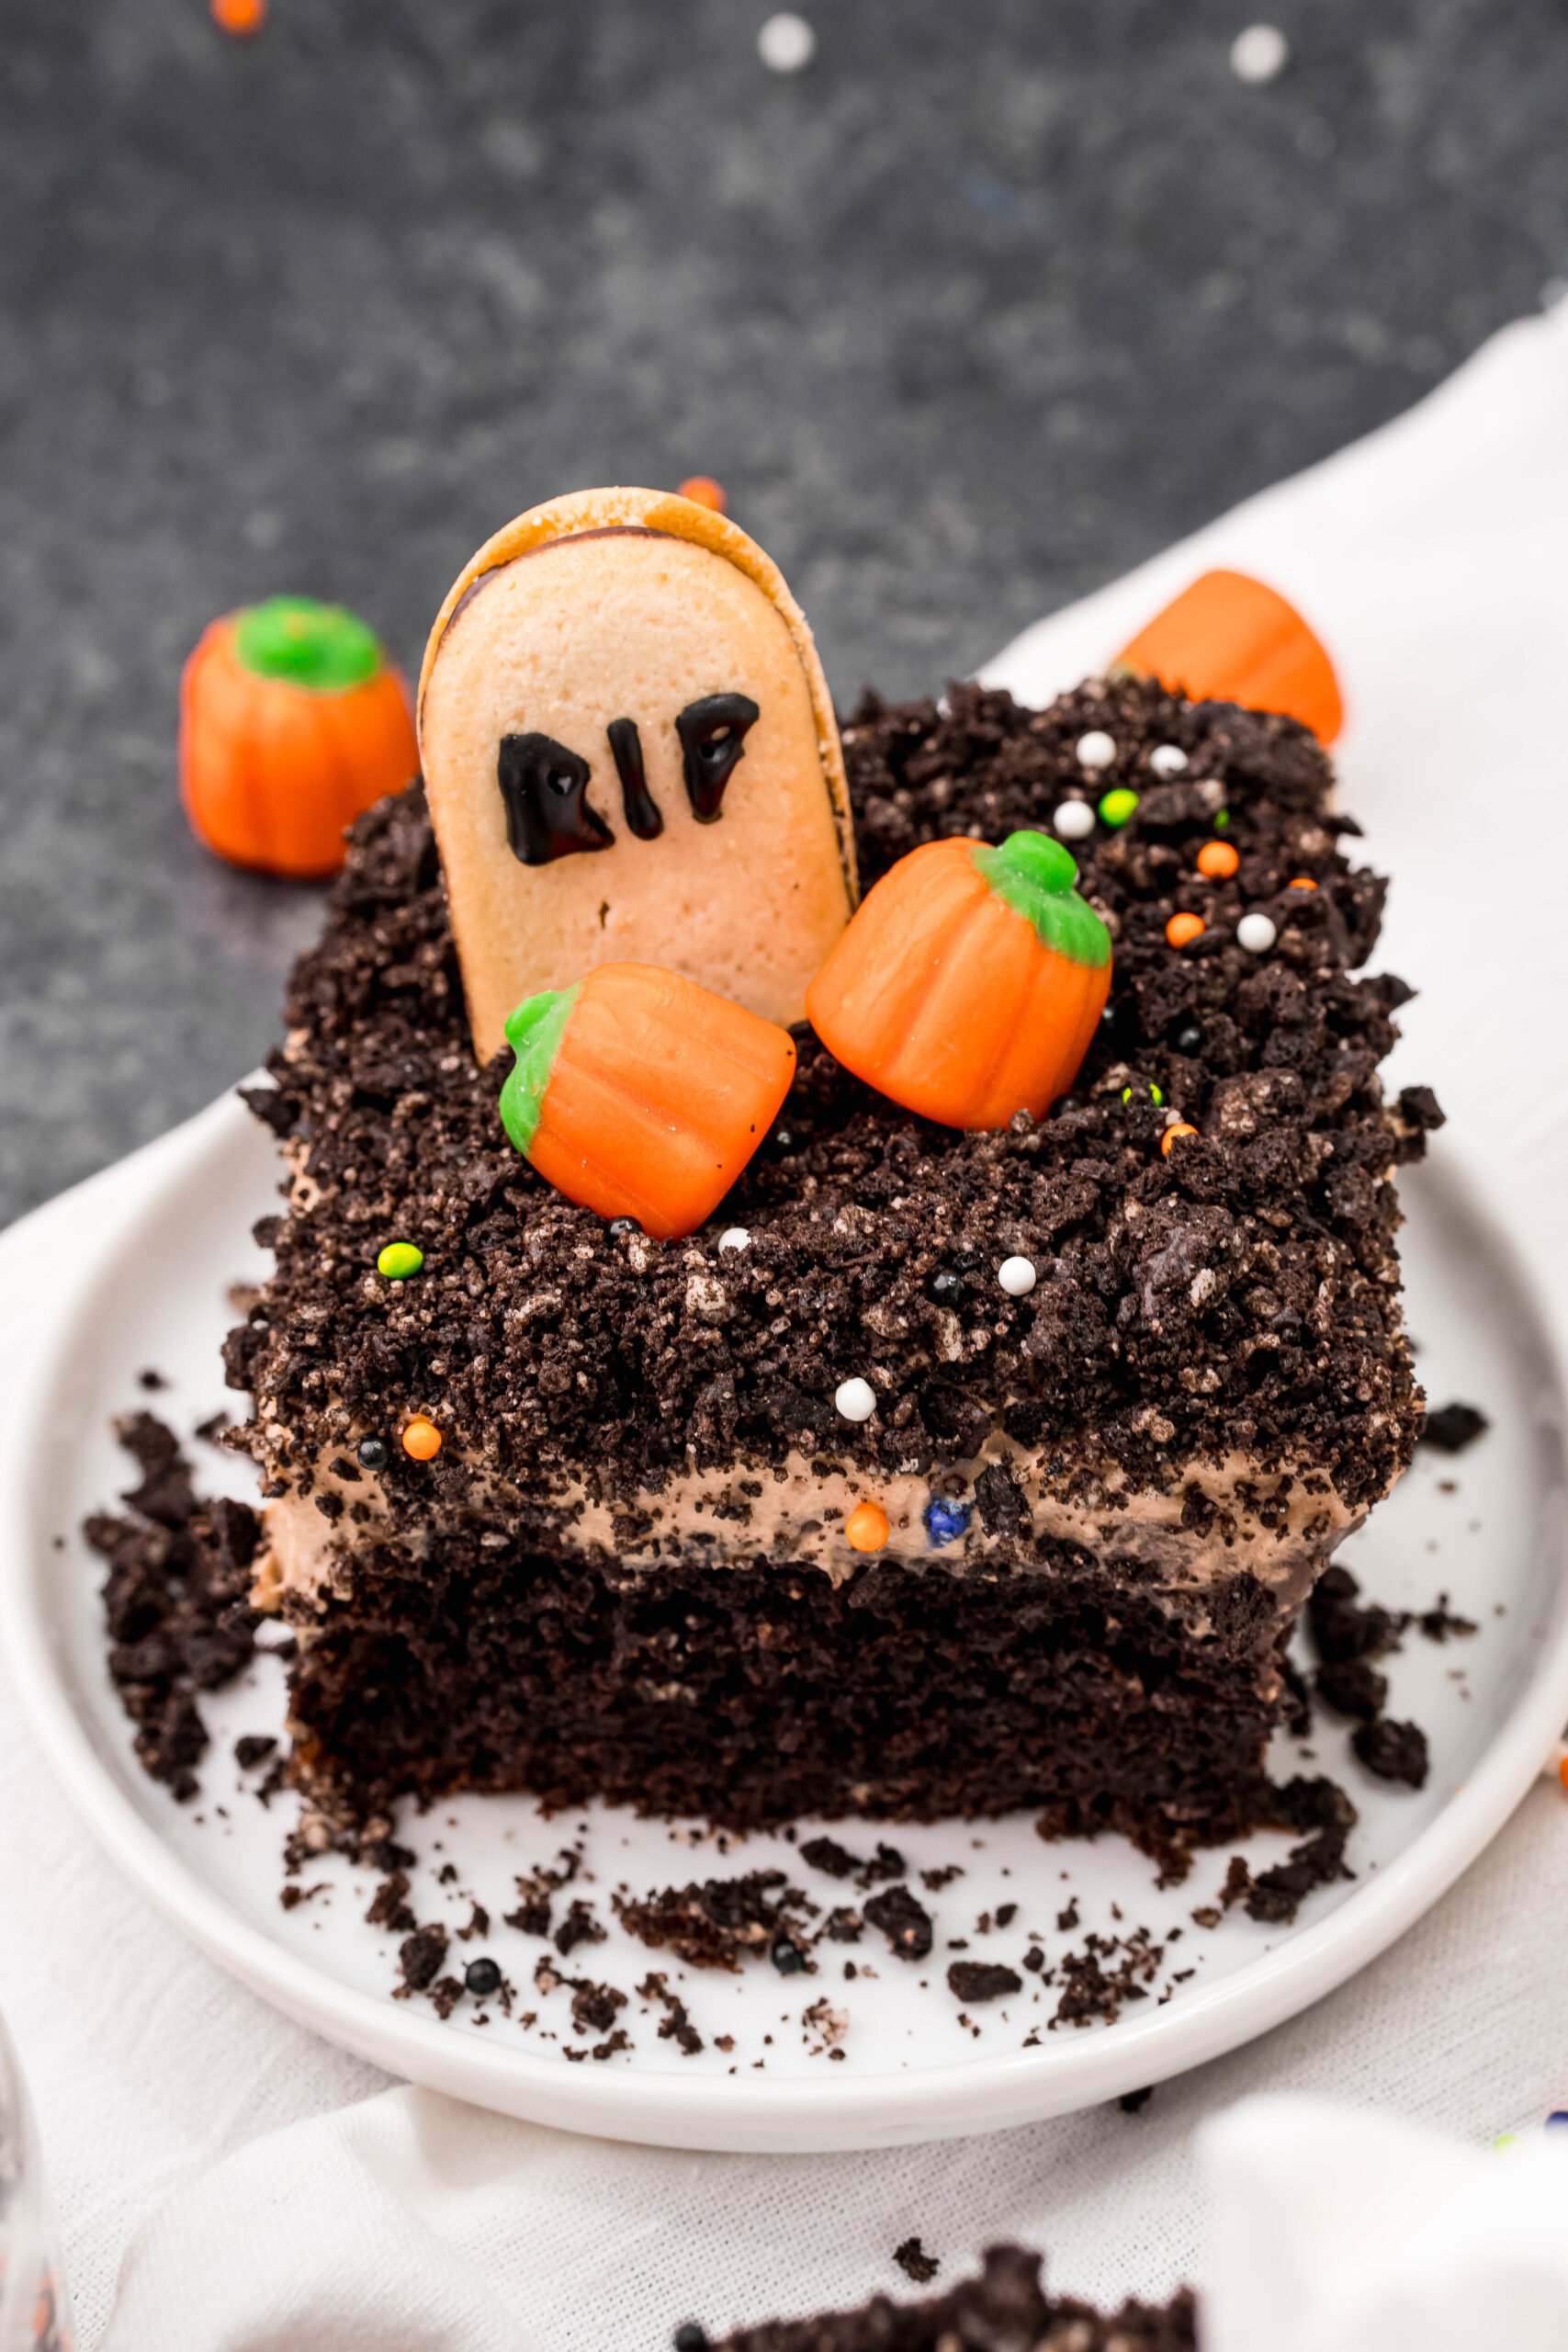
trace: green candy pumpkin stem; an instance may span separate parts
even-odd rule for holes
[[[1043,944],[1079,965],[1100,968],[1111,960],[1111,942],[1106,924],[1074,888],[1078,869],[1069,851],[1056,839],[1036,831],[1020,829],[997,846],[976,845],[973,860],[991,889],[1029,921]]]
[[[507,1018],[504,1034],[516,1057],[514,1066],[503,1083],[500,1098],[501,1115],[508,1136],[519,1152],[528,1155],[540,1121],[545,1095],[566,1026],[581,993],[581,982],[566,989],[541,991],[525,1001]]]
[[[344,608],[301,597],[276,596],[240,613],[235,627],[234,648],[241,664],[261,677],[287,680],[317,692],[343,692],[375,677],[383,664],[380,643],[365,623]]]

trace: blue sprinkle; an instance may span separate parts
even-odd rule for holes
[[[957,1539],[966,1532],[971,1517],[970,1506],[934,1498],[927,1506],[923,1516],[930,1541],[933,1548],[940,1548]]]
[[[1568,2129],[1568,2110],[1554,2110],[1547,2116],[1545,2129]]]

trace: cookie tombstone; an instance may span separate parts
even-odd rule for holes
[[[723,515],[667,492],[613,488],[580,492],[531,510],[501,530],[471,560],[445,601],[426,649],[418,697],[423,775],[440,852],[477,1054],[487,1062],[503,1044],[507,1016],[536,990],[572,984],[599,964],[634,962],[666,967],[776,1023],[800,1020],[807,984],[847,922],[856,899],[853,852],[840,744],[829,698],[807,625],[771,560]]]

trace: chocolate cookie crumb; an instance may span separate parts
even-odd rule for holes
[[[743,1953],[767,1951],[782,1935],[797,1943],[807,1921],[818,1909],[777,1870],[763,1870],[735,1878],[660,1889],[639,1900],[617,1894],[611,1899],[617,1917],[630,1932],[652,1947],[671,1949],[692,1967],[739,1970]]]
[[[1454,1402],[1433,1410],[1429,1408],[1417,1432],[1417,1442],[1451,1455],[1465,1450],[1491,1427],[1488,1417],[1472,1405]]]
[[[932,1945],[932,1924],[930,1915],[904,1884],[897,1884],[867,1900],[862,1907],[864,1919],[886,1936],[894,1952],[907,1961],[918,1961],[928,1956]]]
[[[1388,1680],[1363,1657],[1350,1657],[1320,1664],[1313,1679],[1318,1694],[1337,1713],[1366,1723],[1381,1713],[1388,1696]]]
[[[564,1957],[583,1942],[594,1943],[605,1940],[606,1931],[586,1902],[575,1897],[554,1934],[553,1941],[558,1951]]]
[[[1364,1768],[1380,1779],[1404,1783],[1416,1791],[1425,1786],[1429,1769],[1429,1749],[1426,1734],[1416,1724],[1384,1718],[1359,1725],[1350,1741],[1354,1752]]]
[[[409,1991],[423,1991],[431,1985],[445,1962],[448,1945],[447,1932],[442,1925],[431,1924],[417,1928],[400,1945],[399,1962],[403,1984]]]
[[[938,2275],[941,2267],[939,2258],[924,2251],[920,2236],[913,2235],[904,2240],[894,2251],[893,2259],[911,2280],[919,2284],[928,2283]]]
[[[1004,1964],[960,1961],[952,1963],[947,1970],[947,1983],[953,1996],[966,2006],[981,2004],[1022,1990],[1022,1979],[1016,1971]]]
[[[195,1494],[189,1465],[172,1430],[150,1413],[141,1410],[116,1422],[116,1434],[136,1463],[141,1476],[124,1496],[125,1514],[94,1513],[83,1524],[85,1540],[109,1565],[101,1597],[109,1637],[108,1672],[135,1731],[134,1750],[146,1771],[185,1803],[197,1792],[197,1765],[209,1743],[197,1694],[220,1689],[235,1679],[254,1657],[258,1617],[249,1603],[253,1567],[261,1539],[261,1521],[253,1508],[222,1496],[206,1499]]]

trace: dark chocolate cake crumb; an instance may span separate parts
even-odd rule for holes
[[[1386,1717],[1359,1725],[1351,1738],[1352,1748],[1364,1768],[1380,1779],[1404,1783],[1417,1791],[1425,1785],[1429,1771],[1429,1749],[1426,1734],[1414,1723],[1394,1721]]]
[[[203,1498],[194,1492],[190,1468],[173,1432],[151,1414],[141,1410],[116,1422],[116,1434],[135,1461],[141,1476],[123,1497],[125,1514],[95,1513],[83,1524],[85,1540],[110,1565],[101,1595],[109,1638],[108,1670],[126,1713],[135,1726],[135,1752],[147,1772],[184,1803],[197,1792],[197,1766],[209,1741],[196,1695],[225,1687],[248,1665],[254,1652],[258,1619],[250,1603],[253,1566],[261,1537],[260,1518],[251,1507],[223,1497]]]
[[[367,1924],[384,1928],[392,1933],[408,1936],[417,1928],[417,1918],[407,1900],[411,1881],[406,1871],[400,1869],[389,1872],[378,1884],[365,1916]]]
[[[862,1865],[858,1859],[835,1840],[826,1836],[819,1836],[800,1844],[800,1858],[811,1867],[837,1879],[852,1877]]]
[[[1313,1680],[1318,1694],[1337,1714],[1368,1722],[1381,1713],[1388,1696],[1388,1679],[1374,1668],[1367,1657],[1354,1656],[1324,1663],[1316,1670]]]
[[[900,1883],[868,1899],[861,1907],[865,1921],[884,1933],[894,1953],[908,1961],[920,1961],[931,1952],[932,1942],[932,1924],[930,1915],[906,1886]]]
[[[445,1961],[448,1946],[447,1931],[439,1924],[430,1924],[416,1928],[400,1946],[399,1962],[403,1986],[412,1991],[423,1991],[431,1986]]]
[[[1409,1619],[1376,1605],[1359,1602],[1359,1585],[1349,1570],[1335,1563],[1323,1571],[1305,1604],[1308,1630],[1321,1660],[1337,1665],[1351,1659],[1371,1659],[1393,1649]]]
[[[1150,2085],[1122,2095],[1117,2103],[1120,2109],[1123,2114],[1134,2115],[1143,2112],[1154,2096],[1154,2086]]]
[[[941,2267],[939,2258],[927,2253],[919,2235],[912,2235],[900,2243],[894,2250],[893,2260],[913,2282],[926,2285],[937,2276]]]
[[[1479,1630],[1477,1623],[1452,1611],[1450,1606],[1450,1595],[1441,1592],[1434,1606],[1419,1614],[1416,1622],[1424,1638],[1440,1645],[1451,1638],[1465,1638],[1474,1635]]]
[[[573,2028],[581,2033],[606,2033],[613,2027],[617,2012],[626,2006],[626,1995],[617,1988],[581,1978],[562,1980],[571,1987],[572,1996],[570,2007]]]
[[[444,2021],[449,2018],[464,1995],[465,1986],[462,1981],[450,1974],[440,1976],[428,1989],[428,1996],[439,2018]]]
[[[1451,1455],[1465,1450],[1488,1430],[1491,1424],[1487,1417],[1475,1407],[1459,1402],[1453,1402],[1440,1408],[1427,1410],[1418,1430],[1416,1442]]]
[[[606,1930],[594,1915],[591,1905],[581,1898],[574,1898],[570,1904],[564,1917],[555,1930],[552,1939],[557,1951],[564,1957],[583,1942],[599,1942],[605,1939]]]
[[[961,1961],[951,1963],[947,1971],[947,1983],[953,1996],[967,2007],[989,2002],[1003,1996],[1022,1990],[1022,1979],[1017,1972],[1005,1964]]]
[[[137,1385],[145,1392],[155,1393],[165,1390],[171,1385],[166,1376],[155,1368],[148,1366],[137,1374]]]
[[[1252,1876],[1240,1857],[1234,1858],[1222,1897],[1227,1906],[1237,1898],[1232,1885],[1239,1887],[1247,1915],[1262,1924],[1287,1925],[1293,1923],[1302,1902],[1316,1888],[1351,1875],[1344,1860],[1349,1835],[1357,1819],[1356,1809],[1344,1791],[1330,1780],[1296,1778],[1275,1792],[1277,1813],[1274,1826],[1310,1832],[1290,1853],[1285,1861]]]
[[[1051,2023],[1083,2027],[1096,2022],[1113,2023],[1126,2002],[1145,1998],[1157,1972],[1165,1947],[1154,1943],[1147,1928],[1137,1928],[1126,1938],[1106,1938],[1090,1931],[1081,1951],[1064,1957],[1056,1971],[1063,1988]]]
[[[637,1990],[639,1997],[662,2007],[666,2013],[658,2029],[659,2038],[672,2040],[684,2056],[696,2055],[705,2048],[704,2039],[693,2023],[684,2002],[671,1990],[662,1973],[650,1972]]]
[[[693,1967],[739,1970],[743,1954],[769,1951],[782,1937],[798,1946],[807,1922],[818,1908],[777,1870],[761,1870],[738,1879],[717,1880],[663,1889],[637,1900],[617,1894],[612,1899],[616,1915],[630,1932],[653,1948],[668,1948]]]
[[[234,1743],[233,1753],[236,1764],[243,1771],[252,1771],[274,1756],[277,1748],[277,1739],[272,1735],[253,1734],[241,1736]]]

